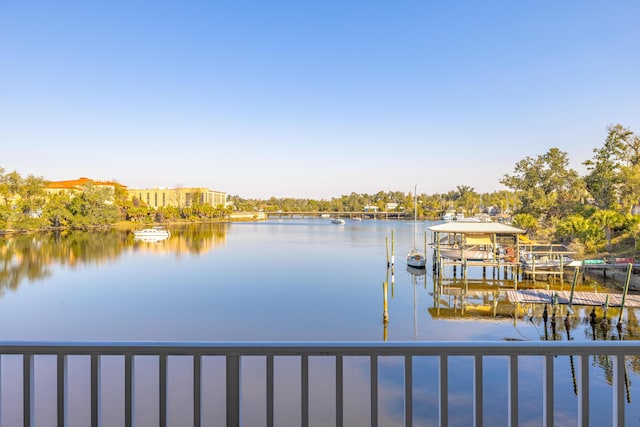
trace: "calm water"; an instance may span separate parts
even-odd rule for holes
[[[286,219],[263,222],[174,226],[169,240],[154,243],[135,241],[131,232],[117,231],[27,235],[0,238],[0,311],[1,337],[5,340],[129,340],[190,341],[303,340],[390,341],[594,339],[620,339],[615,323],[618,315],[611,308],[609,322],[602,322],[603,309],[596,310],[597,323],[589,323],[591,308],[577,307],[566,328],[562,309],[555,324],[543,322],[541,306],[513,306],[499,291],[513,284],[500,270],[495,281],[491,270],[483,280],[481,269],[470,271],[469,280],[451,279],[434,285],[430,267],[420,276],[407,271],[403,258],[413,241],[413,223],[402,221],[351,221],[339,226],[325,219]],[[437,423],[437,362],[427,359],[415,362],[414,371],[425,381],[416,385],[415,426]],[[381,394],[384,425],[399,425],[404,410],[398,397],[402,390],[402,359],[389,358],[381,363]],[[455,357],[451,362],[450,391],[457,397],[451,401],[452,425],[470,424],[472,370],[468,359]],[[542,361],[521,362],[522,425],[540,424]],[[485,425],[506,425],[506,360],[488,361],[486,387],[495,389],[494,398],[485,400],[485,410],[494,414]],[[592,422],[609,424],[611,398],[609,361],[594,359],[592,370]],[[573,392],[572,359],[557,358],[557,407],[567,407],[558,413],[558,425],[575,425],[577,398]],[[367,392],[344,392],[351,399],[365,395],[346,425],[367,425]],[[354,363],[349,383],[367,390],[367,364]],[[635,339],[637,333],[636,311],[625,312],[622,339]],[[328,425],[333,401],[328,398],[325,406],[312,411],[313,425]],[[392,231],[394,236],[396,265],[393,271],[387,268],[387,249],[391,250]],[[383,323],[383,282],[388,282],[388,325]],[[245,420],[255,420],[260,426],[262,410],[245,413]],[[579,290],[602,291],[598,283],[586,281]],[[636,426],[640,416],[630,403],[628,419]],[[321,374],[316,380],[319,395],[325,391]],[[547,287],[547,282],[523,283],[519,286]],[[420,223],[419,247],[422,243],[422,233],[431,223]],[[568,291],[571,282],[551,285]],[[629,371],[632,386],[638,380],[635,370]],[[281,420],[296,416],[282,409]]]

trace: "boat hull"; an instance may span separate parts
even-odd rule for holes
[[[460,248],[447,248],[438,250],[441,257],[453,260],[482,261],[492,261],[498,259],[493,252],[485,250],[481,250],[474,248],[458,249]]]
[[[149,228],[141,230],[134,231],[134,237],[137,239],[165,239],[170,237],[170,232],[162,227],[152,227],[154,228]]]
[[[417,268],[422,269],[420,268],[425,268],[426,264],[426,256],[425,258],[422,254],[415,252],[417,253],[411,253],[407,255],[407,265],[408,267]]]

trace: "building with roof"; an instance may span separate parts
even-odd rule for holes
[[[195,204],[207,204],[215,207],[227,205],[227,193],[216,191],[201,187],[177,187],[175,188],[136,189],[127,189],[128,197],[150,207],[156,208],[169,206],[181,208],[191,206]]]
[[[44,190],[50,193],[70,192],[78,190],[82,191],[85,186],[90,185],[109,189],[113,191],[117,188],[126,189],[126,186],[123,185],[114,181],[105,181],[93,180],[85,177],[81,177],[75,180],[53,181],[48,182]]]

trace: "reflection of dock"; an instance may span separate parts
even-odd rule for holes
[[[567,305],[571,302],[572,305],[594,306],[622,306],[623,294],[586,292],[574,292],[572,301],[570,291],[558,291],[538,289],[527,289],[525,290],[505,290],[508,299],[513,303],[523,303],[556,304]],[[640,307],[640,295],[627,295],[624,303],[625,307],[634,308]]]
[[[507,317],[511,317],[518,311],[520,306],[544,306],[549,305],[553,307],[572,306],[585,306],[610,308],[621,307],[624,299],[624,307],[629,309],[640,308],[640,295],[626,295],[606,292],[578,291],[574,290],[573,295],[570,290],[552,289],[506,289],[487,286],[481,283],[469,288],[469,284],[460,286],[435,286],[434,291],[434,306],[428,310],[434,318],[476,319]]]

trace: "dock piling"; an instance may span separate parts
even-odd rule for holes
[[[618,326],[620,326],[621,325],[624,308],[626,298],[630,282],[632,271],[633,265],[629,262],[627,269],[627,273],[623,291],[621,306],[619,316],[618,322]]]

